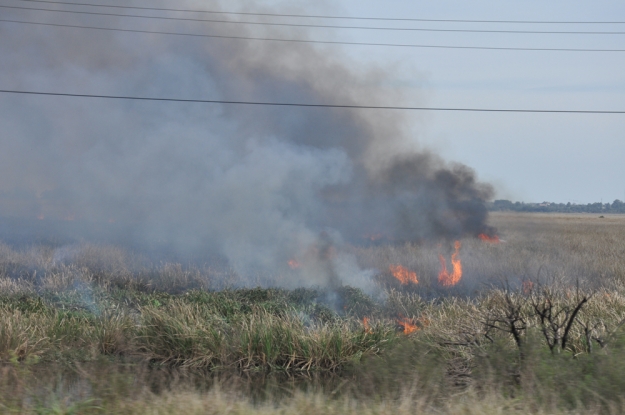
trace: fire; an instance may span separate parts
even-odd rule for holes
[[[440,253],[439,258],[441,265],[441,270],[439,273],[438,279],[440,284],[446,287],[454,286],[459,282],[462,276],[462,268],[461,261],[459,257],[459,251],[461,247],[460,241],[456,241],[454,247],[455,245],[455,252],[451,255],[452,270],[451,274],[447,269],[446,260]]]
[[[490,236],[486,234],[482,233],[478,235],[478,238],[482,240],[483,241],[493,243],[498,243],[500,242],[500,238],[496,235]]]
[[[370,334],[373,332],[372,328],[371,328],[369,323],[369,319],[368,317],[364,317],[363,320],[363,324],[365,331],[365,333]]]
[[[418,284],[418,281],[416,273],[411,271],[400,265],[392,265],[389,267],[391,274],[398,280],[399,280],[402,285],[406,285],[411,282],[414,284]]]
[[[44,220],[45,218],[44,214],[39,214],[37,217],[38,220]]]
[[[402,318],[397,320],[398,324],[403,327],[403,333],[406,334],[410,334],[418,330],[418,326],[410,319],[406,318]]]
[[[297,260],[293,259],[292,259],[288,261],[288,264],[291,269],[297,269],[301,267],[301,265]]]

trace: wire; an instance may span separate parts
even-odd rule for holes
[[[584,114],[625,114],[625,111],[609,110],[556,110],[534,109],[500,109],[476,108],[422,107],[384,106],[362,105],[334,104],[281,103],[271,102],[241,101],[217,100],[193,99],[162,98],[108,95],[80,94],[28,91],[12,90],[0,90],[0,93],[12,94],[54,96],[86,98],[116,99],[125,100],[152,101],[168,102],[197,103],[242,105],[293,107],[322,108],[359,109],[392,110],[429,111],[479,112],[531,113],[561,113]]]
[[[373,30],[400,31],[441,32],[485,33],[537,34],[568,34],[591,35],[624,35],[625,32],[602,32],[574,31],[535,31],[513,30],[496,30],[474,29],[443,29],[421,28],[368,27],[364,26],[317,25],[311,24],[281,23],[254,22],[207,19],[185,18],[157,16],[133,15],[114,13],[46,9],[29,7],[12,6],[0,5],[0,8],[6,8],[24,10],[29,10],[88,15],[123,17],[164,20],[177,21],[185,21],[215,23],[237,24],[271,26],[292,27],[321,28],[344,29]]]
[[[346,16],[314,15],[289,14],[267,13],[237,12],[184,9],[163,8],[151,7],[127,6],[82,3],[74,2],[65,2],[46,0],[19,0],[27,2],[55,4],[101,7],[129,9],[183,12],[238,15],[259,16],[288,17],[356,20],[400,21],[437,22],[481,23],[497,23],[530,24],[625,24],[625,21],[542,21],[520,20],[480,20],[458,19],[433,19],[409,18],[360,17]]]
[[[574,48],[542,48],[508,47],[468,46],[440,45],[412,44],[378,43],[356,42],[311,40],[303,39],[289,39],[258,37],[251,37],[205,34],[200,34],[156,31],[133,29],[122,29],[76,25],[34,22],[5,19],[0,19],[1,22],[58,27],[74,28],[109,31],[152,34],[211,38],[262,41],[286,42],[316,44],[341,45],[364,46],[393,47],[442,49],[494,50],[525,51],[547,51],[570,52],[625,52],[625,49],[596,49]]]

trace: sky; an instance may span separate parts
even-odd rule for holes
[[[415,131],[420,143],[434,149],[448,159],[465,163],[476,170],[480,178],[495,184],[498,198],[529,202],[546,201],[572,203],[610,202],[625,199],[625,115],[443,113],[427,113],[419,121]],[[348,47],[356,60],[403,67],[399,77],[385,81],[413,96],[423,105],[435,107],[461,107],[606,110],[625,110],[625,53],[594,53],[515,51],[447,50],[397,48]],[[333,13],[355,16],[400,17],[435,19],[566,21],[625,21],[625,3],[618,1],[447,1],[396,1],[342,0],[334,2]],[[625,47],[625,35],[494,34],[490,33],[393,33],[352,31],[339,34],[355,41],[520,47],[621,49]],[[625,31],[625,24],[596,25],[536,24],[454,24],[401,22],[394,26],[411,27],[593,31]]]
[[[346,67],[353,72],[378,70],[383,76],[371,76],[362,90],[381,91],[359,97],[358,103],[363,105],[578,110],[625,110],[625,53],[469,50],[336,45],[318,45],[318,50],[341,56]],[[451,162],[459,162],[474,168],[479,180],[493,184],[496,191],[494,197],[529,202],[543,201],[585,203],[625,199],[625,115],[414,112],[405,115],[413,146],[436,153]],[[183,2],[159,1],[161,7],[210,8],[219,6],[224,10],[369,17],[444,19],[560,21],[625,21],[625,3],[617,1],[448,1],[373,1],[369,0],[216,2],[190,1]],[[625,49],[625,35],[461,33],[329,29],[304,29],[290,28],[279,34],[333,41],[477,46]],[[86,81],[88,71],[78,65],[65,65],[64,74],[36,70],[5,62],[7,70],[0,86],[37,90],[55,90],[50,79],[76,76],[85,88],[72,88],[75,93],[124,93],[123,83],[107,80],[114,72],[90,82]],[[362,25],[409,28],[521,30],[625,31],[625,24],[529,24],[313,20],[288,18],[282,21],[346,25]],[[158,89],[138,76],[131,89],[138,95],[148,95]],[[102,23],[102,19],[72,15],[58,18],[61,22]],[[9,23],[0,23],[0,29],[17,37],[27,28]],[[36,27],[40,37],[56,36],[62,28]],[[0,9],[0,17],[23,18],[20,10]],[[70,29],[74,36],[99,37],[93,32]],[[7,0],[4,5],[24,6],[26,2]],[[138,34],[128,34],[123,42],[131,43]],[[62,7],[30,2],[31,7]],[[120,20],[119,25],[135,28],[134,23]],[[154,4],[137,0],[131,3],[138,6]],[[94,56],[107,52],[94,48],[90,53]],[[178,96],[175,89],[166,90],[168,96]],[[4,36],[5,47],[10,47],[11,38]],[[197,24],[188,23],[188,29],[198,29]]]
[[[592,203],[625,200],[625,114],[575,114],[466,112],[225,104],[221,101],[360,106],[550,110],[625,110],[625,52],[585,52],[455,49],[353,45],[357,43],[407,44],[513,48],[625,49],[625,35],[429,32],[402,29],[566,31],[625,31],[625,24],[520,24],[321,19],[310,15],[458,20],[625,21],[624,2],[533,1],[416,1],[322,0],[314,1],[96,0],[119,8],[90,7],[61,1],[0,0],[0,90],[138,97],[217,100],[222,103],[189,103],[0,93],[0,234],[11,240],[32,241],[34,234],[57,236],[69,231],[68,243],[85,238],[120,243],[153,253],[166,252],[203,261],[213,254],[241,275],[287,275],[292,258],[303,264],[290,283],[296,286],[315,284],[367,284],[368,278],[346,246],[378,241],[443,243],[497,233],[488,223],[487,201],[499,199],[528,202]],[[234,12],[304,15],[309,18],[226,14]],[[191,13],[138,9],[145,6],[205,11]],[[319,25],[396,28],[384,30],[309,27]],[[267,39],[300,39],[308,42],[271,41]],[[135,18],[128,13],[162,18]]]

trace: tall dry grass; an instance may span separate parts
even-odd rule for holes
[[[570,285],[579,282],[588,287],[596,288],[603,287],[622,290],[625,283],[625,215],[607,215],[603,218],[589,214],[542,214],[493,212],[490,217],[490,223],[497,228],[499,235],[504,242],[497,244],[486,243],[478,239],[463,239],[460,253],[464,274],[459,289],[455,294],[467,294],[508,283],[519,288],[526,279],[541,279],[544,283]],[[449,242],[437,243],[426,242],[419,244],[385,245],[353,248],[362,266],[385,271],[390,265],[400,264],[416,272],[424,292],[432,291],[435,296],[444,295],[446,291],[438,289],[437,278],[440,267],[438,255],[443,254],[448,260],[453,247]]]
[[[0,403],[15,413],[99,413],[241,412],[274,413],[301,412],[436,413],[620,413],[625,387],[625,217],[609,217],[498,213],[491,218],[504,242],[494,244],[468,239],[462,241],[463,281],[454,288],[441,287],[437,282],[440,253],[449,258],[450,245],[428,244],[350,248],[362,266],[376,269],[380,293],[374,297],[352,287],[306,289],[244,288],[243,278],[227,270],[170,263],[154,264],[116,247],[87,244],[63,247],[35,246],[23,250],[0,244],[0,358],[8,380],[56,365],[73,369],[97,361],[114,368],[126,364],[181,368],[199,373],[233,371],[240,373],[338,373],[331,390],[296,392],[284,399],[259,402],[234,390],[211,389],[209,394],[189,384],[169,386],[155,394],[145,380],[133,396],[111,392],[96,381],[107,369],[87,369],[84,398],[66,401],[66,391],[46,391],[45,384],[31,390],[23,379],[21,391],[13,391],[7,382],[0,389]],[[418,273],[419,285],[403,286],[388,273],[388,267],[398,263]],[[414,333],[404,334],[398,322],[410,321],[418,328]]]

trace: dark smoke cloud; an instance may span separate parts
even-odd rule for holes
[[[0,101],[0,216],[31,219],[70,220],[99,225],[120,240],[142,247],[162,247],[179,253],[218,253],[241,273],[272,272],[296,256],[303,264],[297,284],[321,284],[338,280],[358,285],[367,276],[349,256],[327,249],[345,242],[360,243],[367,235],[380,234],[392,241],[452,238],[488,232],[484,202],[493,195],[490,186],[477,182],[473,171],[465,166],[446,163],[437,156],[417,149],[404,113],[390,111],[172,104],[68,98],[1,96]],[[359,69],[336,49],[275,42],[232,41],[24,26],[0,23],[0,76],[2,88],[83,93],[286,102],[397,105],[407,101],[400,92],[378,86],[393,73],[383,68]],[[35,12],[3,12],[3,16],[28,20],[119,27],[140,27],[150,30],[204,32],[206,27],[157,21],[141,22],[109,18],[63,17]],[[306,37],[306,33],[260,29],[227,28],[209,29],[222,34]],[[237,3],[240,7],[253,8],[251,4]]]

